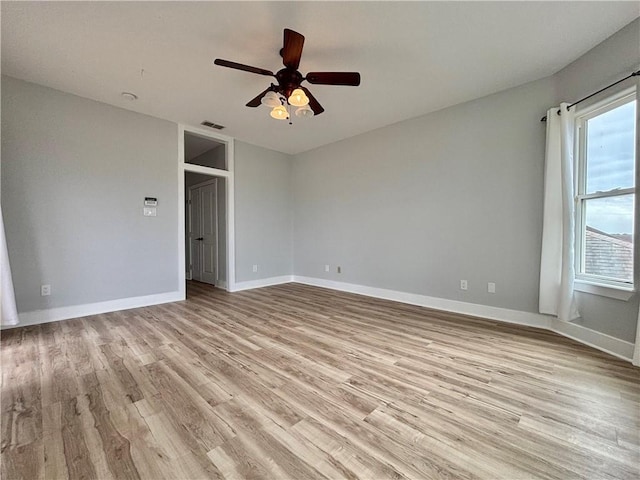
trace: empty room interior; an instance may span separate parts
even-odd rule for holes
[[[37,479],[640,479],[640,319],[639,174],[640,5],[637,1],[441,2],[37,2],[1,1],[0,287],[1,431],[0,479]]]

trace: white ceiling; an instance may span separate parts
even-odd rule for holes
[[[640,2],[177,2],[2,2],[2,73],[131,110],[190,125],[199,125],[204,119],[227,126],[223,133],[251,143],[287,153],[297,153],[553,74],[640,15]],[[306,36],[300,71],[360,71],[363,80],[360,87],[307,85],[327,111],[318,117],[289,124],[269,118],[267,107],[247,108],[244,104],[270,85],[269,77],[213,66],[213,59],[218,57],[275,71],[281,67],[282,31],[286,26]],[[123,91],[135,92],[140,99],[130,103],[119,95]]]

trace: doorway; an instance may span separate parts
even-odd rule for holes
[[[229,289],[233,278],[233,172],[233,139],[222,136],[180,127],[181,142],[179,154],[180,167],[179,176],[180,180],[181,216],[180,222],[181,228],[180,243],[181,255],[180,276],[185,299],[187,295],[187,282],[198,282],[212,285],[218,288]]]
[[[224,212],[219,212],[218,189],[219,178],[215,178],[191,185],[192,181],[198,182],[199,178],[192,178],[200,175],[189,172],[186,175],[187,197],[186,220],[186,252],[187,278],[193,280],[214,285],[219,285],[221,280],[219,276],[219,258],[225,254],[219,251],[219,219]]]

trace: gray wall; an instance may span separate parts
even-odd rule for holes
[[[177,185],[177,125],[40,86],[2,76],[2,204],[10,259],[19,312],[177,291],[178,240],[176,229],[178,218]],[[145,195],[159,198],[158,217],[143,217],[142,212]],[[40,297],[40,284],[51,284],[52,294],[48,297]]]
[[[640,18],[550,78],[384,128],[296,156],[294,163],[294,274],[303,275],[532,312],[537,312],[542,205],[545,124],[538,122],[545,110],[561,101],[575,101],[637,69],[640,64]],[[582,317],[575,323],[629,341],[634,342],[638,311],[638,294],[626,302],[589,294],[577,293]],[[497,283],[497,293],[493,295],[486,292],[489,280]],[[469,291],[459,289],[459,279],[469,280]],[[331,264],[331,273],[324,273],[324,264]],[[338,265],[342,266],[342,274],[335,272]]]
[[[576,101],[622,78],[640,67],[640,18],[638,18],[561,70],[555,74],[558,96],[561,101]]]
[[[178,218],[177,185],[177,125],[9,77],[2,76],[2,205],[19,312],[91,303],[178,290],[177,266],[178,258],[177,230]],[[236,281],[244,281],[292,274],[291,156],[236,142]],[[159,197],[158,216],[153,218],[142,217],[144,196]],[[51,284],[52,296],[40,297],[40,284]],[[221,236],[221,248],[226,251],[224,227]],[[260,265],[257,273],[252,272],[252,264]],[[224,198],[225,189],[223,185],[218,194]]]
[[[291,168],[292,159],[289,155],[258,147],[243,142],[235,141],[235,197],[236,281],[239,282],[292,274],[292,220]],[[255,263],[260,267],[257,273],[252,273],[252,267]]]
[[[299,155],[294,162],[294,269],[296,274],[531,312],[537,312],[541,231],[545,126],[539,121],[555,98],[553,80],[545,79],[523,86],[374,131]],[[496,282],[496,294],[487,294],[487,282]],[[459,288],[461,278],[469,281],[469,289],[463,292]],[[324,264],[331,264],[331,273],[324,273]],[[342,267],[342,274],[335,272],[338,265]]]
[[[557,73],[555,78],[559,101],[575,101],[586,96],[640,68],[640,18],[636,20]],[[574,322],[590,328],[634,343],[638,316],[639,299],[637,294],[627,302],[584,293],[578,293],[577,297],[581,318]],[[616,88],[626,88],[634,84],[632,79]],[[638,254],[636,254],[636,273],[640,268]],[[608,90],[605,95],[612,94],[616,90]],[[601,96],[594,97],[593,101],[600,100]],[[638,133],[640,132],[640,122],[637,122]],[[636,171],[640,171],[637,164]]]
[[[186,159],[187,163],[219,169],[223,170],[227,170],[226,165],[226,152],[225,145],[219,145],[191,159]]]

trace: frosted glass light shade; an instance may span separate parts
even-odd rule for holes
[[[270,116],[274,118],[280,120],[284,120],[288,118],[288,113],[285,107],[281,105],[280,105],[272,109]]]
[[[310,108],[308,104],[297,109],[295,113],[296,116],[302,118],[309,118],[314,116],[314,111]]]
[[[310,102],[308,98],[302,89],[296,88],[291,94],[288,99],[289,104],[294,106],[301,107],[306,105]]]
[[[261,103],[269,107],[276,107],[281,105],[280,99],[277,93],[272,91],[266,93],[261,100]]]

